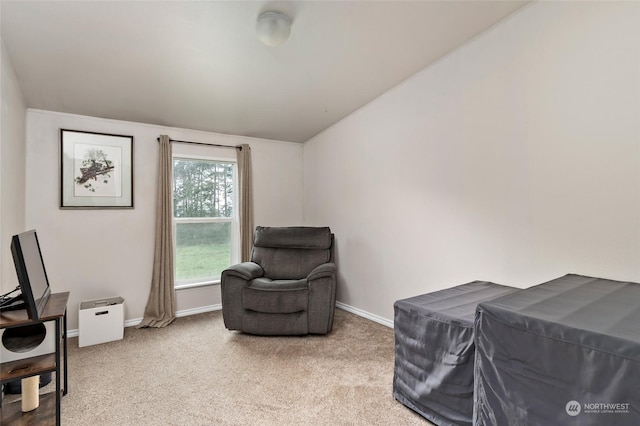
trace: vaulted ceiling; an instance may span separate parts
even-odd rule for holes
[[[1,38],[17,75],[28,107],[93,116],[288,141],[303,142],[445,55],[525,4],[514,1],[288,1],[284,2],[220,1],[4,1],[0,2]],[[290,39],[283,46],[267,47],[256,38],[255,23],[259,14],[267,9],[288,13],[293,22]]]

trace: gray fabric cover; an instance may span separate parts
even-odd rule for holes
[[[640,284],[570,274],[563,277],[479,305],[475,322],[476,332],[475,390],[476,402],[474,417],[474,425],[548,425],[587,426],[640,425]]]
[[[329,228],[301,227],[279,228],[257,227],[254,238],[254,246],[251,261],[230,267],[222,273],[221,286],[224,323],[228,329],[263,335],[280,335],[325,334],[331,331],[335,306],[336,280],[336,266],[331,262],[333,237]]]
[[[473,359],[474,355],[473,322],[477,303],[513,292],[517,289],[483,281],[474,282],[398,301],[394,305],[395,356],[393,394],[396,399],[437,425],[471,425],[473,405]]]

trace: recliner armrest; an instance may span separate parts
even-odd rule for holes
[[[336,272],[336,267],[335,263],[326,263],[318,266],[311,271],[307,277],[307,280],[310,281],[321,278],[334,276]]]
[[[264,271],[261,266],[253,262],[244,262],[239,264],[233,265],[223,271],[224,274],[235,276],[248,281],[264,276]]]

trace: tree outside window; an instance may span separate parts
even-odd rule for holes
[[[193,158],[175,158],[173,165],[174,223],[176,286],[219,281],[222,271],[237,260],[234,237],[238,221],[234,219],[235,210],[235,163]]]

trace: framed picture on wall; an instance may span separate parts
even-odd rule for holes
[[[60,174],[61,179],[60,192],[60,209],[73,208],[97,209],[110,208],[133,208],[133,136],[119,135],[61,129],[60,142],[60,159],[61,163]]]

